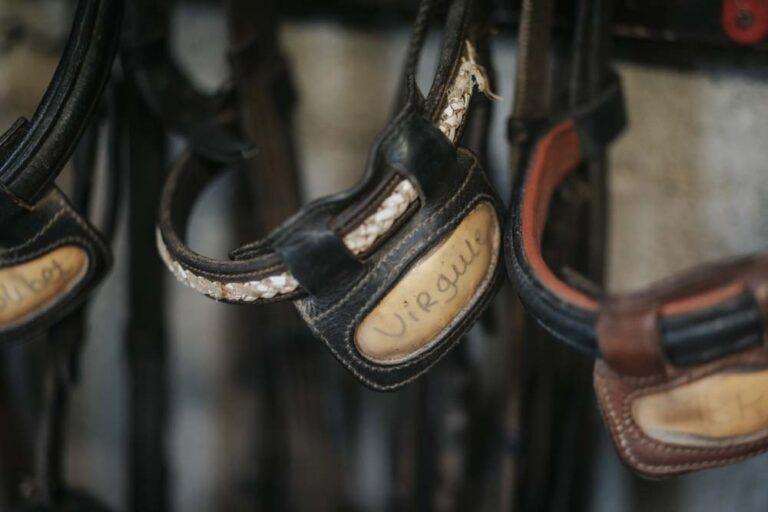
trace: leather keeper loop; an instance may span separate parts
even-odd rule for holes
[[[331,287],[342,278],[354,281],[362,272],[362,265],[346,248],[337,234],[321,222],[317,222],[309,229],[302,229],[296,232],[289,238],[280,244],[277,250],[285,264],[302,287],[311,294],[317,295]]]
[[[621,374],[637,377],[664,374],[666,365],[661,346],[661,339],[657,308],[639,307],[636,303],[622,302],[605,303],[599,315],[596,326],[598,345],[603,358],[613,369]]]
[[[747,288],[753,297],[760,315],[762,330],[762,338],[763,348],[768,351],[768,281],[758,269],[753,275],[749,276],[746,280],[746,284]]]
[[[402,128],[395,136],[390,144],[391,149],[387,151],[386,157],[388,165],[397,170],[412,177],[418,184],[427,201],[439,196],[447,188],[454,188],[461,176],[453,176],[453,182],[447,182],[447,176],[452,176],[444,170],[449,166],[455,166],[456,154],[456,149],[439,129],[432,123],[420,115],[414,114],[404,123]]]

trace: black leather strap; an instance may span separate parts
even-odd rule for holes
[[[314,294],[318,294],[332,286],[342,278],[358,280],[363,271],[361,262],[351,254],[342,242],[339,236],[330,228],[326,219],[321,217],[311,224],[307,224],[303,229],[293,233],[279,245],[277,251],[287,268],[307,292]]]
[[[627,122],[620,79],[617,74],[613,73],[601,93],[585,106],[573,114],[573,118],[579,137],[579,145],[585,159],[604,151],[623,131]]]
[[[232,129],[227,106],[232,100],[230,91],[209,95],[197,90],[172,57],[168,37],[170,22],[170,8],[166,0],[139,0],[129,4],[125,22],[126,28],[123,40],[121,60],[127,72],[140,89],[144,99],[170,132],[181,135],[188,143],[191,150],[205,158],[222,163],[234,162],[249,155],[255,149]]]
[[[324,260],[346,265],[339,272],[353,273],[356,259],[342,243],[341,234],[327,225],[318,225],[318,214],[322,214],[326,222],[333,216],[342,216],[345,211],[357,209],[378,199],[374,194],[377,182],[390,180],[398,172],[404,177],[409,176],[417,180],[421,192],[428,200],[434,195],[432,190],[447,186],[440,166],[455,154],[455,149],[434,126],[426,105],[435,105],[445,92],[450,77],[455,71],[464,47],[464,39],[455,36],[444,39],[433,84],[428,99],[423,101],[415,82],[415,74],[433,4],[432,0],[425,0],[421,5],[406,61],[405,84],[408,105],[405,110],[421,110],[422,117],[415,117],[395,130],[390,126],[381,137],[392,136],[395,140],[387,146],[387,169],[368,174],[364,182],[347,195],[321,200],[306,207],[270,234],[265,240],[247,245],[259,247],[254,256],[243,250],[235,251],[236,261],[215,260],[194,253],[185,246],[183,234],[192,205],[209,180],[224,170],[223,166],[196,161],[190,156],[171,170],[161,201],[158,227],[162,241],[171,257],[185,269],[214,282],[239,281],[256,281],[295,267],[298,273],[295,277],[301,285],[296,291],[264,299],[268,301],[293,299],[311,289],[316,290],[334,276],[334,270],[325,268]],[[463,34],[468,22],[470,1],[458,0],[451,3],[446,24],[446,33]],[[439,149],[443,156],[436,155],[433,150],[425,151],[425,144]],[[329,253],[323,258],[321,248],[329,249]],[[317,276],[310,270],[316,266]],[[215,297],[229,302],[227,297]]]
[[[19,212],[18,207],[29,208],[48,191],[74,149],[75,145],[87,122],[107,78],[120,33],[113,28],[118,24],[121,13],[122,2],[115,0],[81,0],[78,4],[72,33],[50,84],[38,108],[30,121],[14,124],[11,132],[4,137],[0,154],[6,155],[0,167],[0,188],[4,195],[0,212],[0,222]]]

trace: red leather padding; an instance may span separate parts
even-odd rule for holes
[[[542,285],[561,299],[585,310],[596,311],[601,307],[596,299],[570,286],[555,275],[544,260],[542,253],[542,239],[548,216],[551,199],[554,192],[568,174],[575,169],[583,158],[576,126],[571,119],[557,125],[540,139],[533,154],[525,183],[521,209],[521,239],[526,260],[532,271]],[[691,272],[685,277],[663,281],[644,291],[632,295],[641,300],[645,297],[650,302],[657,302],[660,315],[678,315],[711,307],[735,297],[745,290],[744,284],[737,279],[741,271],[740,265],[726,265],[718,270]]]

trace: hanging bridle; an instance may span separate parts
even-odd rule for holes
[[[310,203],[263,239],[232,251],[229,261],[208,258],[191,251],[183,242],[188,216],[198,194],[225,167],[194,154],[186,155],[170,172],[162,198],[158,226],[158,247],[163,258],[179,281],[219,301],[248,304],[292,300],[313,332],[357,378],[372,388],[389,389],[405,384],[427,370],[459,339],[491,298],[498,275],[499,217],[500,203],[472,154],[454,145],[459,142],[473,89],[488,90],[484,71],[477,62],[473,46],[473,2],[458,0],[450,3],[436,77],[426,99],[415,85],[415,72],[432,6],[430,0],[422,3],[407,62],[403,105],[372,146],[364,180],[352,190]]]
[[[3,453],[13,455],[3,459],[3,502],[13,510],[106,510],[95,499],[67,487],[62,475],[64,431],[69,388],[77,378],[77,361],[84,334],[84,304],[90,293],[106,275],[112,260],[107,241],[86,218],[92,197],[91,184],[95,159],[90,155],[75,164],[72,202],[53,183],[71,156],[98,105],[103,87],[109,78],[120,31],[122,2],[118,0],[79,0],[67,45],[47,90],[31,120],[19,119],[0,139],[0,340],[3,350],[3,435],[0,442]],[[114,220],[115,205],[107,205],[102,216],[109,236]],[[95,151],[90,139],[82,154]],[[22,366],[9,371],[14,363]],[[110,175],[106,181],[117,183]]]
[[[546,330],[568,345],[597,357],[594,379],[600,406],[622,459],[636,471],[656,478],[731,463],[768,449],[768,405],[759,404],[760,393],[768,387],[768,356],[765,346],[765,315],[768,310],[768,261],[765,256],[752,256],[703,267],[660,283],[638,293],[615,295],[597,292],[570,276],[560,275],[546,263],[541,251],[549,204],[556,189],[577,166],[597,150],[603,150],[620,132],[625,122],[618,79],[608,75],[602,92],[581,108],[550,123],[538,133],[517,188],[511,208],[505,247],[509,273],[526,308]],[[737,409],[747,402],[749,411]]]

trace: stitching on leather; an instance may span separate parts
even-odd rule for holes
[[[345,332],[345,349],[353,359],[375,371],[384,373],[404,369],[428,357],[431,351],[439,342],[439,338],[444,338],[448,332],[453,331],[459,323],[453,325],[449,324],[435,336],[435,341],[430,343],[431,347],[412,359],[388,366],[375,365],[368,361],[359,357],[353,347],[352,332],[359,323],[362,316],[369,313],[369,309],[371,305],[381,300],[380,291],[389,284],[384,284],[371,293],[372,298],[363,305],[348,326]],[[440,239],[448,230],[456,229],[453,221],[465,217],[468,211],[475,208],[485,200],[493,201],[492,197],[486,194],[479,194],[445,224],[432,240]],[[488,291],[488,285],[495,274],[498,264],[498,256],[497,254],[495,265],[486,275],[478,288],[478,292],[470,300],[470,310],[479,302],[479,298]],[[387,277],[390,278],[402,270],[402,268],[392,270]],[[410,259],[416,251],[411,251],[403,260]],[[458,318],[465,318],[469,309],[461,315],[457,314]]]
[[[277,236],[271,237],[268,235],[264,238],[251,242],[234,250],[237,251],[244,251],[240,254],[243,258],[238,258],[234,261],[246,261],[263,257],[278,254],[273,250],[272,246],[282,241],[308,223],[310,219],[308,215],[309,211],[305,211],[300,219],[293,224],[277,234]],[[311,210],[312,213],[319,213],[323,214],[334,209],[336,205],[332,203],[324,205],[319,205]],[[268,253],[257,255],[252,254],[257,251],[255,246],[268,241]]]
[[[407,379],[399,381],[395,384],[386,386],[379,385],[362,376],[347,359],[343,357],[318,329],[316,325],[318,317],[313,318],[309,316],[311,305],[296,302],[296,306],[303,315],[305,321],[316,336],[322,340],[335,356],[339,360],[360,379],[376,389],[390,389],[404,385],[421,375],[444,356],[462,337],[457,337],[452,343],[443,346],[443,350],[435,356],[435,348],[426,352],[421,356],[395,366],[385,367],[375,365],[358,357],[352,348],[349,338],[349,326],[345,335],[345,348],[352,361],[366,369],[384,374],[402,370],[407,367],[422,363],[430,357],[435,357],[423,369]],[[444,207],[433,214],[429,219],[441,213],[457,200],[461,194],[478,167],[477,158],[470,152],[465,152],[474,162],[468,171],[467,179],[451,198],[445,203]],[[452,222],[483,199],[487,199],[494,207],[498,222],[497,204],[494,198],[487,194],[481,193],[474,197],[470,205],[465,207],[462,212],[453,217]],[[487,303],[488,291],[491,287],[487,286],[478,296],[472,308],[477,308]],[[469,315],[465,313],[461,321],[454,325],[450,331],[458,330],[469,321]],[[453,227],[447,222],[442,229],[432,239],[438,239],[444,232]],[[498,260],[496,267],[490,275],[488,283],[492,282],[499,269]],[[420,249],[414,248],[401,260],[406,260]],[[339,304],[346,302],[355,290],[346,295]],[[404,239],[397,247],[408,241],[415,233],[411,233],[408,238]],[[391,257],[391,254],[378,264],[382,264]],[[391,271],[399,272],[403,265]],[[357,322],[353,318],[350,327]],[[483,176],[486,182],[488,177]],[[372,275],[373,270],[366,278]]]
[[[685,453],[702,455],[720,453],[761,444],[766,441],[766,436],[761,440],[739,443],[727,447],[693,448],[676,446],[672,444],[658,441],[648,436],[637,424],[632,414],[631,403],[637,398],[659,391],[665,391],[718,373],[724,368],[717,366],[699,375],[687,375],[644,389],[634,390],[625,397],[622,407],[622,416],[633,432],[638,435],[641,444],[659,449],[666,453]]]
[[[433,360],[427,362],[423,368],[406,379],[399,380],[392,384],[380,384],[369,379],[365,376],[353,365],[339,354],[327,339],[322,332],[317,329],[314,324],[308,324],[313,334],[321,340],[331,351],[338,361],[339,361],[358,379],[374,389],[381,390],[389,390],[401,387],[415,380],[428,371],[437,363],[455,346],[459,343],[462,338],[461,336],[457,336],[449,343],[443,346],[441,351],[437,353]],[[486,293],[476,304],[477,307],[481,307],[489,301],[488,295]],[[303,305],[295,301],[294,303],[299,311],[304,311]],[[467,315],[457,327],[459,328],[469,321]],[[497,265],[497,273],[499,268]]]
[[[238,279],[240,278],[249,277],[253,277],[257,278],[262,276],[264,274],[279,270],[284,270],[283,266],[279,264],[276,264],[270,267],[249,272],[231,273],[224,273],[203,271],[185,264],[185,263],[174,260],[187,270],[204,274],[203,278],[209,276],[212,278],[219,278],[224,282],[243,282]],[[226,262],[230,260],[222,260]]]
[[[384,145],[390,140],[398,136],[405,131],[407,125],[406,121],[409,119],[412,112],[405,111],[403,116],[399,118],[389,131],[389,133],[385,132],[382,135],[381,141],[378,145]],[[276,237],[272,241],[276,243],[280,242],[300,228],[307,221],[303,220],[303,222],[299,222]],[[326,213],[336,208],[338,206],[333,202],[324,205],[320,205],[312,212],[317,212]],[[372,202],[371,206],[374,210],[378,207],[378,203]],[[387,179],[392,179],[399,173],[393,173],[392,177]],[[390,235],[395,231],[391,230],[391,232],[383,235]],[[409,178],[402,176],[403,180]],[[394,183],[393,188],[398,183]],[[359,220],[364,220],[364,218]]]
[[[353,294],[368,282],[372,277],[376,270],[391,259],[394,253],[398,250],[405,244],[410,242],[416,235],[417,231],[413,231],[395,246],[389,254],[368,271],[367,275],[362,279],[338,302],[335,305],[316,316],[311,320],[318,322],[325,318],[343,306]],[[478,165],[477,161],[475,158],[470,168],[464,181],[460,187],[442,207],[427,218],[423,223],[429,223],[437,216],[441,214],[453,204],[469,183]]]
[[[79,242],[82,247],[87,253],[90,248],[92,251],[92,247],[87,239],[75,235],[54,241],[47,245],[31,253],[30,253],[9,258],[0,258],[0,266],[3,266],[7,264],[13,264],[21,262],[25,262],[63,246],[68,242],[74,241]]]
[[[692,470],[706,468],[715,465],[731,463],[746,459],[761,453],[768,451],[768,445],[758,450],[736,456],[718,459],[709,459],[705,461],[679,464],[647,464],[640,461],[635,454],[623,423],[627,423],[634,434],[639,436],[637,440],[643,443],[644,433],[638,429],[630,414],[621,421],[614,408],[610,393],[602,380],[598,380],[598,392],[602,398],[599,402],[601,411],[605,412],[605,407],[612,421],[608,422],[609,428],[619,439],[619,448],[635,467],[648,472],[657,473],[661,471],[669,471]],[[704,455],[720,453],[729,450],[720,448],[714,449],[700,449],[692,451],[683,451],[690,450],[671,446],[659,445],[657,447],[665,453],[672,453],[676,451],[693,455]],[[758,445],[762,442],[742,444],[731,449],[747,449],[754,444]],[[625,410],[629,409],[629,404],[626,399],[623,404]]]
[[[33,237],[16,246],[5,249],[0,250],[0,254],[5,254],[17,251],[22,249],[32,244],[41,237],[65,214],[65,210],[60,210],[38,231],[37,231]]]
[[[88,233],[93,239],[92,241],[102,249],[105,254],[109,254],[110,250],[101,237],[91,226],[82,219],[78,213],[73,210],[67,202],[61,196],[58,199],[59,204],[69,213],[70,217]]]
[[[52,302],[47,304],[41,309],[29,315],[23,322],[0,328],[0,332],[4,335],[10,332],[15,332],[21,330],[29,329],[30,322],[36,321],[41,318],[47,313],[51,313],[56,309],[61,307],[62,303],[67,299],[77,295],[84,289],[88,287],[89,283],[96,271],[96,254],[91,241],[79,236],[69,236],[51,243],[29,254],[17,257],[13,259],[0,261],[0,265],[2,265],[28,261],[42,255],[71,243],[75,245],[79,245],[88,255],[87,270],[80,279],[72,288],[62,295],[58,297]]]

